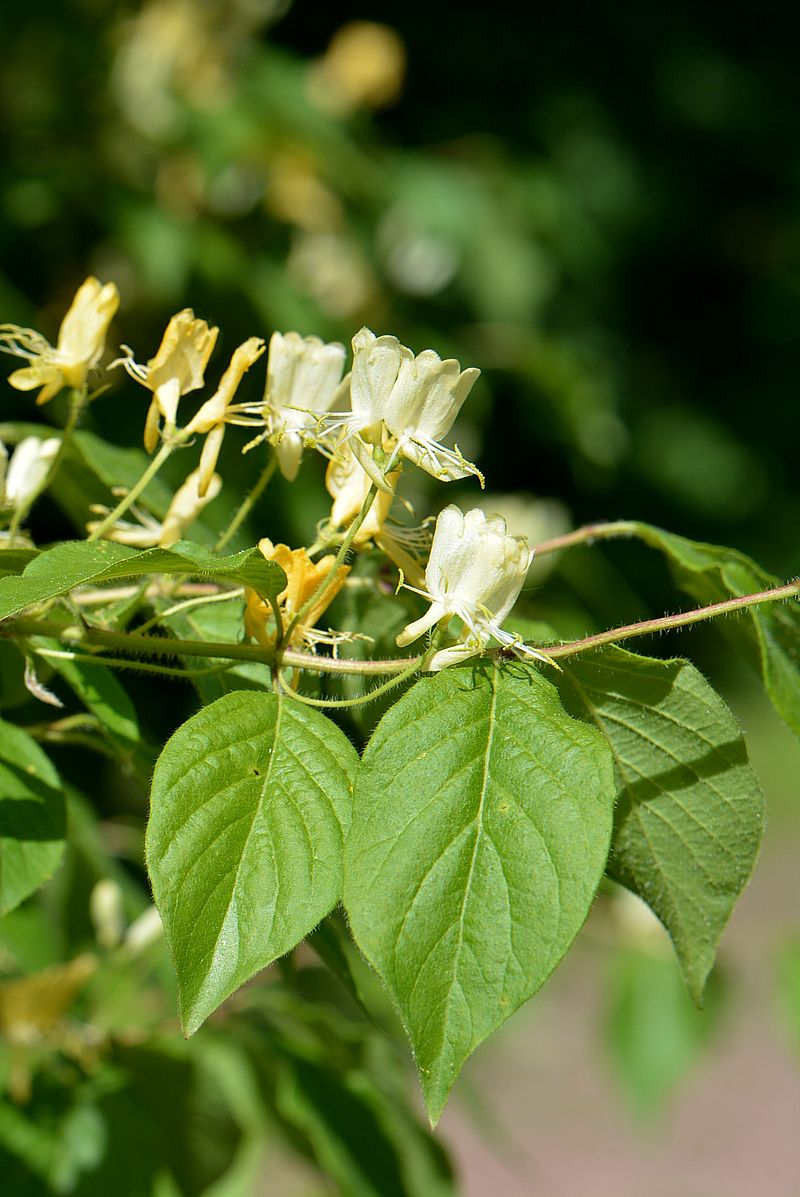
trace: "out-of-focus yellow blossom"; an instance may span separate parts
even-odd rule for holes
[[[405,46],[400,36],[392,27],[369,21],[353,21],[342,26],[333,36],[325,54],[312,68],[309,79],[311,98],[319,107],[332,112],[346,114],[360,107],[375,109],[386,106],[396,100],[401,91],[405,70]]]
[[[324,185],[317,172],[312,161],[298,153],[278,154],[271,162],[269,182],[265,197],[265,202],[270,212],[280,220],[313,233],[323,233],[340,228],[343,218],[342,206],[337,196]]]
[[[293,239],[287,262],[287,271],[292,281],[316,302],[326,314],[337,319],[343,319],[365,311],[379,298],[379,288],[375,274],[361,247],[353,237],[335,232],[314,232],[299,230]]]
[[[227,410],[244,375],[263,353],[265,348],[264,340],[252,336],[234,351],[229,366],[223,375],[216,393],[203,404],[186,428],[188,434],[206,434],[199,467],[199,496],[205,496],[213,476],[224,436]]]
[[[328,555],[316,562],[311,561],[306,548],[290,549],[284,544],[275,545],[266,537],[259,542],[258,547],[267,560],[275,561],[284,571],[287,577],[287,587],[276,597],[285,629],[321,584],[330,574],[335,562],[334,555]],[[335,576],[318,602],[313,605],[292,633],[290,643],[311,646],[329,637],[315,629],[316,622],[328,607],[343,585],[350,571],[350,566],[342,565],[337,568]],[[246,605],[244,619],[246,635],[265,647],[272,647],[276,640],[276,630],[271,607],[254,590],[245,589]]]
[[[190,474],[175,494],[162,523],[138,509],[133,509],[139,520],[138,524],[119,519],[105,534],[104,538],[135,547],[144,548],[157,546],[168,547],[181,539],[186,529],[195,521],[202,511],[221,492],[222,480],[217,473],[212,476],[204,493],[200,493],[201,470],[197,469]],[[101,521],[93,521],[87,524],[87,529],[90,533],[100,526]],[[109,513],[105,507],[94,506],[93,510],[104,516]]]
[[[31,364],[12,373],[7,381],[15,388],[24,391],[42,388],[36,400],[39,405],[46,403],[66,387],[80,389],[85,386],[89,370],[98,364],[103,352],[108,328],[119,307],[120,297],[115,283],[102,284],[91,276],[79,288],[61,324],[56,348],[34,330],[10,324],[0,325],[0,348],[15,355],[28,359]]]
[[[175,429],[179,397],[203,386],[204,372],[216,342],[219,329],[196,317],[191,309],[184,309],[171,318],[157,353],[146,365],[139,365],[133,359],[132,351],[126,346],[122,347],[126,356],[119,360],[131,377],[154,393],[145,424],[144,443],[148,452],[152,452],[158,441],[160,418],[164,421],[164,431],[167,436]]]

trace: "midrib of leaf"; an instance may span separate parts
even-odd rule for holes
[[[220,943],[229,921],[239,880],[240,872],[254,824],[266,801],[266,790],[272,776],[277,751],[283,708],[283,701],[280,695],[276,695],[277,708],[271,749],[269,755],[269,760],[258,800],[255,804],[230,887],[230,894],[224,916],[220,922],[212,956],[212,965],[217,956]],[[273,929],[280,887],[280,876],[273,853],[272,863],[275,880],[275,891],[270,928],[270,935]],[[213,967],[208,970],[207,980],[196,997],[196,1003],[203,997],[213,978]],[[237,913],[236,922],[237,956],[239,942],[238,917]],[[206,899],[206,905],[214,892],[212,889]]]
[[[495,717],[497,700],[497,671],[495,667],[492,671],[492,696],[488,719],[488,732],[484,760],[483,774],[478,809],[472,823],[477,826],[473,851],[464,888],[464,894],[458,919],[458,937],[453,956],[453,973],[451,982],[448,988],[448,1013],[442,1029],[442,1044],[449,1041],[448,1034],[453,1007],[450,997],[455,986],[461,984],[458,978],[460,959],[464,944],[464,924],[478,852],[484,835],[484,809],[489,777],[489,769],[496,721]]]

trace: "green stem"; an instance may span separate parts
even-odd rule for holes
[[[74,433],[87,400],[86,388],[71,391],[67,421],[61,433],[60,445],[41,484],[25,505],[16,509],[10,522],[7,546],[13,547],[22,522],[39,497],[44,493],[51,484],[60,466],[66,449]]]
[[[221,551],[236,533],[268,485],[277,467],[277,456],[273,454],[253,487],[242,502],[224,533],[220,536],[215,545],[215,551]]]
[[[42,636],[59,638],[65,643],[89,649],[94,646],[146,656],[189,656],[251,661],[271,665],[279,661],[281,665],[323,673],[350,675],[397,675],[418,669],[421,659],[406,657],[382,660],[361,660],[320,656],[293,650],[264,649],[254,645],[175,639],[112,631],[93,627],[64,629],[64,625],[53,620],[20,617],[0,621],[0,636],[7,638]],[[692,610],[624,626],[570,642],[537,646],[549,659],[556,660],[630,638],[684,626],[763,604],[800,596],[800,581],[752,594],[735,597]],[[105,663],[139,667],[138,663],[103,659]],[[495,650],[485,655],[496,657],[499,653]]]
[[[239,660],[271,665],[276,657],[276,650],[247,644],[176,639],[122,632],[94,627],[65,629],[63,624],[53,620],[23,617],[0,621],[0,637],[11,638],[42,636],[60,639],[63,643],[86,649],[95,647],[147,656],[191,656]],[[405,657],[373,661],[319,656],[295,650],[286,650],[280,655],[284,665],[314,672],[353,675],[391,675],[401,672],[409,666],[411,658]]]
[[[279,649],[284,649],[290,642],[294,630],[303,619],[318,603],[328,589],[335,581],[339,567],[343,564],[357,534],[367,516],[378,493],[376,485],[372,484],[357,515],[349,527],[336,556],[332,566],[324,579],[291,620],[279,644]]]
[[[322,708],[335,708],[339,709],[353,707],[371,702],[409,678],[418,671],[422,662],[422,657],[417,657],[411,663],[407,669],[371,690],[367,694],[351,699],[340,700],[328,699],[321,700],[302,695],[290,688],[285,681],[280,670],[277,671],[278,682],[282,691],[289,697],[306,705]]]
[[[604,645],[614,643],[634,637],[651,634],[695,623],[769,602],[778,601],[800,596],[800,582],[793,582],[777,588],[725,600],[686,612],[679,613],[624,626],[577,640],[554,645],[539,645],[539,650],[549,658],[554,660],[582,653]]]
[[[137,482],[110,513],[97,525],[87,537],[90,542],[103,537],[138,498],[178,445],[175,440],[163,442],[158,452]]]

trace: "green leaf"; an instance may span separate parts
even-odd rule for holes
[[[564,954],[585,919],[606,862],[611,831],[614,784],[611,754],[601,735],[565,714],[553,685],[532,668],[517,666],[484,665],[449,670],[418,682],[380,721],[356,774],[353,827],[346,854],[344,901],[356,942],[388,987],[411,1038],[431,1119],[437,1121],[461,1066],[478,1044],[540,987]]]
[[[344,734],[321,713],[270,693],[232,692],[201,711],[181,727],[166,744],[155,771],[145,851],[155,898],[164,923],[179,980],[181,1019],[189,1035],[232,992],[277,957],[293,948],[332,908],[341,894],[343,843],[350,822],[352,777],[358,757]]]
[[[452,1174],[441,1147],[419,1127],[402,1106],[387,1109],[388,1102],[367,1073],[353,1068],[342,1075],[328,1065],[296,1056],[288,1058],[278,1075],[275,1106],[285,1120],[306,1136],[324,1174],[331,1177],[349,1197],[447,1197],[454,1192]]]
[[[154,751],[142,742],[135,708],[122,684],[110,669],[102,665],[54,657],[47,660],[63,678],[86,707],[97,719],[120,760],[137,774],[142,782],[148,785],[154,762]],[[59,642],[43,638],[34,638],[34,643],[57,649]]]
[[[267,561],[257,548],[218,558],[206,547],[180,541],[170,549],[154,548],[141,551],[109,541],[74,541],[62,543],[36,557],[19,576],[0,579],[0,619],[17,614],[26,607],[64,594],[77,586],[153,574],[172,574],[216,578],[251,587],[265,597],[276,596],[287,585],[285,574],[274,562]]]
[[[63,854],[66,825],[65,803],[58,776],[49,759],[29,735],[14,725],[0,721],[0,915],[10,911],[48,879],[57,867]]]
[[[732,619],[720,623],[721,628],[762,676],[767,693],[779,715],[796,734],[800,736],[800,602],[796,599],[751,608]],[[636,524],[637,534],[648,544],[666,554],[677,584],[699,603],[707,604],[780,586],[781,582],[745,555],[732,549],[692,541],[646,524]]]
[[[150,459],[144,451],[134,448],[123,448],[109,443],[90,431],[80,429],[72,436],[71,449],[109,490],[116,487],[133,488],[150,464]],[[165,515],[173,496],[172,488],[160,477],[156,476],[150,481],[138,501],[160,519]]]
[[[22,573],[26,566],[39,555],[38,550],[34,549],[15,549],[7,548],[0,552],[0,578],[8,576],[16,576]]]
[[[615,758],[619,793],[608,873],[642,898],[658,916],[671,935],[689,993],[698,1005],[724,928],[754,866],[763,829],[763,800],[758,780],[748,760],[745,744],[735,719],[721,698],[689,661],[647,659],[613,646],[564,661],[565,701],[606,734]]]

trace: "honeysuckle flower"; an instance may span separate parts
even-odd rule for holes
[[[345,360],[345,348],[339,343],[325,343],[316,336],[303,337],[295,332],[283,334],[276,332],[270,338],[265,392],[259,414],[266,430],[263,438],[273,445],[281,472],[288,481],[294,480],[298,472],[305,440],[310,430],[315,428],[320,415],[329,411],[339,392]]]
[[[354,356],[350,381],[351,413],[334,413],[322,424],[332,431],[343,429],[361,466],[380,488],[384,476],[402,456],[440,480],[451,481],[473,474],[481,478],[477,467],[466,461],[458,450],[447,449],[439,441],[447,434],[480,372],[477,368],[461,369],[457,359],[441,359],[434,350],[425,350],[416,356],[392,335],[377,336],[363,327],[352,340]],[[367,450],[367,444],[384,444],[386,431],[392,439],[390,457],[383,469]]]
[[[234,351],[229,366],[223,375],[216,393],[203,404],[186,428],[187,434],[206,434],[199,467],[200,476],[199,495],[204,497],[214,473],[225,432],[226,414],[243,376],[264,352],[265,345],[262,339],[252,336]]]
[[[162,523],[139,509],[131,508],[139,522],[135,523],[120,519],[105,533],[105,538],[134,547],[168,547],[180,540],[186,529],[195,521],[202,511],[221,492],[222,480],[218,473],[212,476],[204,492],[200,493],[201,474],[198,468],[188,475],[181,487],[176,491]],[[91,509],[104,516],[108,514],[107,508],[96,505]],[[101,521],[94,521],[87,524],[87,530],[91,533],[99,526]]]
[[[370,479],[355,457],[350,446],[346,441],[330,459],[325,477],[325,485],[333,500],[329,522],[332,529],[346,528],[359,514],[370,488]],[[352,543],[357,548],[369,543],[381,534],[394,497],[394,491],[400,476],[399,469],[392,472],[385,480],[386,488],[378,492]]]
[[[145,365],[136,364],[132,352],[126,345],[122,347],[125,356],[120,361],[130,376],[152,392],[153,396],[145,424],[144,443],[147,451],[152,452],[157,444],[159,432],[159,422],[163,418],[166,434],[175,428],[179,399],[184,395],[202,386],[204,381],[204,372],[216,342],[219,329],[208,325],[206,321],[196,318],[192,309],[184,309],[171,318],[156,355]]]
[[[47,476],[53,461],[59,452],[61,444],[60,438],[39,438],[31,435],[18,443],[6,467],[7,451],[0,443],[0,508],[8,508],[24,512],[37,495]]]
[[[546,660],[543,655],[530,648],[500,626],[511,610],[523,586],[533,555],[524,537],[509,534],[503,517],[496,515],[487,516],[478,508],[465,514],[454,504],[442,510],[437,520],[425,577],[425,589],[418,591],[432,603],[426,615],[403,628],[396,641],[399,646],[408,645],[438,624],[444,625],[455,615],[462,621],[462,631],[458,642],[436,652],[428,666],[432,672],[477,655],[493,639],[524,654]]]
[[[291,549],[285,544],[274,545],[267,537],[259,542],[258,547],[267,560],[275,561],[284,571],[287,577],[287,587],[276,597],[285,629],[335,567],[335,556],[328,555],[313,563],[305,548]],[[318,630],[314,626],[343,585],[350,570],[350,566],[342,565],[337,568],[335,576],[319,601],[312,606],[292,633],[290,643],[312,645],[322,641],[333,642],[336,637]],[[276,630],[271,607],[253,590],[245,589],[246,603],[244,621],[246,635],[265,647],[272,647],[276,640]]]
[[[97,365],[103,353],[108,328],[119,306],[120,298],[115,283],[101,284],[95,277],[88,277],[79,288],[60,326],[57,344],[54,348],[43,336],[34,330],[10,324],[0,325],[0,348],[17,356],[28,359],[31,364],[12,373],[7,381],[15,388],[24,391],[42,388],[36,400],[39,405],[46,403],[66,387],[78,389],[85,387],[88,371]]]
[[[410,529],[387,521],[400,473],[398,468],[385,478],[387,489],[379,491],[352,542],[354,548],[361,548],[372,542],[387,555],[414,586],[422,585],[424,580],[423,571],[412,550],[420,536],[420,529]],[[359,514],[370,488],[370,479],[356,459],[349,445],[346,441],[330,460],[325,479],[326,487],[334,500],[327,527],[330,532],[346,529]]]

